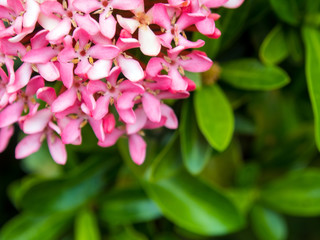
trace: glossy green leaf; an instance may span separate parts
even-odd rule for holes
[[[279,63],[286,58],[289,54],[287,43],[283,29],[281,25],[277,25],[266,37],[263,42],[261,46],[259,54],[262,61],[267,64],[274,64],[274,65]]]
[[[146,157],[144,162],[142,165],[138,165],[133,162],[129,152],[128,143],[128,139],[126,138],[120,138],[118,141],[117,145],[122,158],[124,161],[126,165],[135,176],[139,178],[143,178],[147,177],[147,173],[150,167],[153,163],[161,148],[161,144],[159,144],[159,139],[155,138],[151,138],[147,139],[147,148]]]
[[[29,175],[22,179],[20,179],[10,184],[8,188],[8,194],[11,201],[15,206],[17,208],[19,208],[21,201],[22,196],[33,186],[43,181],[44,181],[44,179],[40,177],[38,177],[31,175]]]
[[[274,11],[280,19],[292,25],[298,25],[300,21],[299,5],[298,4],[296,0],[270,0],[270,2],[272,6]]]
[[[226,190],[226,194],[227,194],[229,198],[239,210],[242,214],[246,216],[249,211],[251,210],[253,205],[257,198],[259,194],[257,190],[253,188],[234,188]]]
[[[119,165],[118,161],[115,159],[110,159],[107,161],[99,158],[95,159],[90,158],[81,168],[77,169],[76,173],[65,179],[57,179],[44,181],[31,187],[21,198],[21,206],[29,211],[42,212],[48,212],[65,211],[75,209],[83,204],[98,193],[116,173]]]
[[[195,72],[191,72],[185,71],[185,76],[192,80],[196,85],[196,89],[200,89],[202,86],[201,73]]]
[[[148,240],[148,238],[143,234],[134,229],[132,226],[124,226],[126,227],[115,229],[117,230],[113,232],[110,237],[107,238],[110,240]]]
[[[60,176],[63,168],[62,166],[55,163],[52,158],[46,144],[43,144],[39,150],[35,153],[22,160],[22,166],[25,171],[31,173],[35,173],[38,175],[40,175],[48,177],[55,177]]]
[[[77,215],[75,221],[75,240],[89,240],[87,239],[94,240],[99,240],[101,239],[99,231],[99,228],[96,217],[92,211],[86,208],[85,208],[81,210],[80,210]]]
[[[289,51],[291,58],[297,63],[302,63],[304,59],[304,51],[302,42],[301,37],[300,31],[298,31],[294,28],[290,28],[287,33],[287,37],[286,38]]]
[[[230,200],[216,190],[205,185],[195,178],[183,171],[182,171],[172,177],[155,182],[142,182],[148,194],[157,204],[165,216],[177,225],[190,231],[202,235],[220,235],[229,233],[238,229],[243,225],[243,220],[236,208],[230,201]]]
[[[320,30],[314,28],[308,27],[303,27],[303,36],[305,44],[306,50],[306,74],[309,93],[313,109],[315,126],[315,133],[316,143],[319,150],[320,148],[320,83],[319,79],[320,73]]]
[[[204,138],[197,127],[195,115],[194,114],[192,102],[189,100],[185,101],[182,109],[180,125],[180,139],[183,161],[184,165],[188,171],[192,174],[198,174],[202,171],[209,159],[211,155],[212,149],[211,147]]]
[[[255,206],[252,211],[251,215],[251,219],[254,232],[255,232],[258,239],[263,240],[282,240],[287,239],[287,228],[286,223],[282,216],[275,212],[269,209],[261,207],[262,206]]]
[[[179,149],[179,144],[178,135],[176,132],[169,140],[168,138],[168,143],[152,161],[152,163],[148,169],[145,175],[145,178],[149,181],[157,181],[160,179],[169,177],[173,175],[179,170],[182,168],[182,160],[180,152],[176,150]]]
[[[196,116],[199,127],[202,133],[206,138],[210,145],[214,148],[219,151],[225,150],[228,146],[232,138],[234,127],[234,118],[232,109],[228,100],[218,85],[212,85],[203,88],[195,93],[194,106],[196,112]]]
[[[289,83],[290,79],[288,75],[285,71],[280,68],[276,66],[266,66],[261,63],[255,59],[241,59],[228,62],[221,64],[222,70],[221,79],[233,86],[237,88],[248,90],[272,90],[280,88],[284,86]]]
[[[304,0],[303,3],[304,1],[305,8],[307,13],[319,13],[320,9],[320,3],[319,1],[309,0]]]
[[[214,187],[231,187],[234,182],[234,176],[239,170],[242,164],[242,153],[240,145],[238,141],[234,139],[230,144],[226,150],[221,153],[217,152],[213,152],[206,166],[203,170],[198,176],[201,181],[203,181],[207,184]]]
[[[320,171],[315,169],[308,169],[310,170],[298,171],[294,172],[275,181],[271,183],[263,189],[261,196],[263,203],[270,207],[287,214],[297,216],[315,216],[320,215]]]
[[[122,224],[135,223],[149,221],[153,220],[161,216],[161,213],[158,208],[152,200],[150,200],[142,190],[137,188],[133,188],[131,189],[120,189],[113,192],[105,196],[103,201],[101,203],[101,208],[99,214],[102,219],[110,224]]]
[[[66,212],[62,214],[38,215],[23,214],[19,215],[12,219],[2,227],[0,234],[0,240],[36,240],[40,239],[51,240],[55,240],[70,226],[71,220],[71,214]],[[41,202],[37,204],[42,204]]]

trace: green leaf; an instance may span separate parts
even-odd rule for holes
[[[300,21],[299,5],[298,4],[296,0],[270,0],[270,2],[272,6],[274,11],[280,19],[292,25],[298,25]]]
[[[26,172],[33,173],[47,177],[56,177],[60,175],[61,175],[62,169],[63,169],[61,165],[56,164],[53,160],[50,154],[48,149],[47,144],[42,144],[41,148],[35,153],[22,160],[22,167]]]
[[[180,139],[183,161],[184,165],[188,171],[192,174],[199,174],[203,169],[211,156],[212,150],[211,146],[209,145],[200,132],[197,126],[195,116],[193,110],[193,106],[191,100],[186,100],[182,108],[180,128],[180,133],[181,139]]]
[[[185,71],[185,76],[192,80],[196,85],[196,89],[200,89],[202,86],[201,73],[195,72],[191,72]]]
[[[285,59],[289,54],[289,51],[287,45],[287,41],[286,41],[284,32],[281,25],[277,25],[266,37],[263,42],[261,46],[259,54],[262,61],[267,64],[275,65],[279,63]]]
[[[81,168],[77,169],[75,174],[71,174],[70,178],[49,180],[41,182],[31,187],[21,198],[21,207],[29,211],[40,212],[70,211],[79,207],[97,194],[108,182],[116,173],[119,165],[118,161],[113,158],[106,160],[99,158],[95,159],[91,157]]]
[[[320,31],[314,28],[308,27],[307,26],[303,28],[303,36],[305,44],[306,50],[306,74],[309,93],[313,109],[315,126],[315,135],[317,147],[320,151],[320,83],[319,79],[320,73]]]
[[[247,215],[247,214],[251,209],[259,194],[257,190],[253,188],[235,188],[231,189],[228,189],[226,192],[229,198],[239,210],[243,215]]]
[[[230,201],[230,200],[216,190],[205,185],[195,178],[181,170],[181,172],[172,177],[155,182],[142,182],[148,194],[156,203],[162,211],[163,214],[177,225],[190,231],[202,235],[220,235],[232,232],[240,228],[243,224],[243,220],[236,208]]]
[[[24,194],[33,186],[43,181],[44,179],[40,177],[32,175],[27,175],[27,176],[21,179],[15,181],[9,185],[8,190],[8,194],[11,201],[15,206],[17,208],[19,208],[21,203],[21,199]]]
[[[101,203],[102,204],[101,209],[99,213],[102,219],[110,224],[125,224],[142,222],[154,220],[162,215],[158,208],[153,201],[148,198],[144,192],[140,189],[135,188],[133,189],[120,189],[110,193],[111,194],[106,195],[104,199]]]
[[[196,112],[196,116],[199,127],[201,131],[206,138],[210,145],[214,148],[219,151],[225,150],[228,146],[232,138],[234,127],[234,118],[232,109],[228,100],[219,86],[215,85],[204,87],[195,93],[194,106]]]
[[[116,229],[108,238],[110,240],[148,240],[148,238],[143,234],[134,229],[132,226],[124,226],[126,227]]]
[[[276,66],[266,66],[262,64],[256,59],[241,59],[228,62],[221,64],[222,70],[221,75],[221,79],[233,86],[241,89],[250,90],[272,90],[280,88],[284,86],[289,83],[290,79],[288,75],[285,71],[280,68]]]
[[[223,153],[213,152],[208,163],[201,173],[197,176],[207,184],[211,186],[217,187],[229,187],[233,186],[235,174],[239,171],[239,169],[242,164],[242,154],[241,147],[238,141],[235,140],[231,142],[227,149]]]
[[[180,151],[178,151],[179,147],[178,135],[176,132],[169,140],[169,142],[153,160],[145,175],[145,178],[149,181],[155,181],[172,176],[173,175],[179,170],[182,168],[182,161]]]
[[[308,169],[308,170],[292,172],[292,173],[280,179],[274,181],[264,188],[261,194],[261,198],[264,204],[279,211],[290,215],[299,216],[315,216],[320,215],[320,171],[315,169]]]
[[[301,37],[300,31],[298,31],[294,28],[290,28],[287,34],[286,41],[287,39],[288,50],[289,48],[290,55],[295,62],[300,64],[303,62],[304,56],[304,51],[302,42]]]
[[[319,13],[320,9],[320,3],[319,1],[309,0],[304,0],[304,3],[306,10],[307,13]]]
[[[146,177],[147,170],[149,169],[161,148],[161,144],[159,144],[159,139],[155,137],[156,138],[148,138],[147,140],[148,144],[147,149],[146,158],[143,164],[142,165],[138,165],[133,162],[129,152],[128,143],[128,139],[126,138],[120,138],[118,141],[117,146],[121,156],[125,163],[128,168],[135,176],[139,178],[143,178]]]
[[[75,240],[89,240],[87,239],[94,240],[99,240],[101,239],[98,225],[97,220],[94,214],[90,209],[84,208],[79,211],[76,217],[75,222]]]
[[[260,240],[283,240],[287,238],[287,228],[286,223],[282,217],[282,216],[275,212],[269,209],[264,208],[259,206],[255,206],[252,211],[251,217],[253,229],[257,236]]]
[[[25,214],[26,213],[19,215],[12,219],[3,226],[0,233],[0,240],[37,240],[39,239],[52,240],[60,239],[58,238],[70,225],[71,221],[71,217],[70,213],[56,214],[52,214],[44,216]],[[42,204],[41,202],[37,204]]]

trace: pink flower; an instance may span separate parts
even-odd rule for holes
[[[121,72],[121,67],[116,67],[112,69],[106,83],[99,81],[90,81],[87,86],[89,94],[94,94],[99,93],[101,96],[97,100],[95,108],[93,109],[88,108],[94,118],[98,120],[103,118],[109,111],[109,104],[114,104],[116,108],[121,119],[126,123],[131,123],[135,122],[135,115],[132,109],[134,105],[135,98],[140,94],[144,92],[144,89],[141,85],[133,83],[128,80],[123,80],[117,83],[118,76]]]
[[[189,80],[184,75],[184,70],[192,72],[203,72],[209,70],[213,62],[207,57],[205,53],[198,51],[194,51],[186,55],[179,54],[186,48],[179,46],[173,49],[168,50],[168,55],[163,58],[152,58],[148,63],[146,70],[147,74],[153,77],[158,75],[162,69],[163,70],[167,71],[172,80],[171,87],[172,91],[183,91],[187,90],[189,84]]]
[[[0,63],[3,67],[0,72],[0,152],[4,151],[13,133],[16,122],[26,135],[16,147],[16,158],[24,158],[37,151],[46,138],[52,159],[59,164],[65,164],[67,160],[66,144],[80,145],[82,141],[82,128],[88,124],[96,135],[98,146],[107,147],[114,145],[121,136],[128,137],[129,149],[132,160],[139,165],[143,163],[146,156],[147,142],[143,139],[145,129],[164,127],[175,130],[178,126],[178,120],[172,108],[165,104],[163,100],[187,98],[195,87],[195,83],[185,76],[185,71],[196,72],[206,72],[213,63],[203,52],[190,49],[202,47],[205,43],[202,39],[195,42],[188,40],[186,32],[190,27],[211,38],[217,38],[221,34],[214,24],[221,17],[210,9],[220,7],[234,8],[240,6],[244,0],[169,0],[165,3],[136,0],[44,0],[6,0],[0,6]],[[22,63],[15,69],[14,64],[16,59],[20,59]]]
[[[174,9],[170,8],[163,4],[157,4],[152,8],[153,16],[153,22],[163,28],[165,33],[157,37],[160,39],[162,45],[170,49],[172,41],[173,39],[176,46],[182,46],[186,48],[196,48],[204,46],[204,41],[200,40],[196,42],[192,42],[186,39],[186,36],[184,32],[184,29],[206,18],[203,14],[196,13],[182,12],[181,14]],[[180,17],[177,19],[178,15]]]
[[[1,19],[8,23],[9,27],[8,25],[7,29],[1,21],[0,28],[0,38],[9,37],[11,42],[18,42],[25,37],[25,36],[33,31],[37,22],[40,11],[39,5],[36,1],[32,0],[26,0],[24,3],[19,0],[7,0],[7,4],[3,6],[0,6],[0,13]]]
[[[139,6],[132,11],[136,17],[132,18],[125,18],[120,15],[117,15],[117,20],[121,27],[122,27],[132,34],[138,29],[138,39],[140,44],[140,48],[143,54],[150,56],[156,56],[159,54],[161,47],[160,42],[157,37],[154,33],[149,26],[153,21],[152,11],[145,12],[144,5],[143,1]]]
[[[16,148],[16,158],[19,159],[24,158],[37,151],[38,151],[41,146],[43,140],[47,137],[47,143],[52,157],[56,163],[61,164],[66,164],[67,156],[65,146],[57,134],[61,134],[61,130],[53,121],[53,115],[50,109],[45,108],[39,111],[34,114],[29,116],[23,120],[22,128],[25,133],[30,134],[20,141]]]
[[[49,30],[49,32],[46,37],[49,42],[55,43],[59,43],[67,35],[68,35],[72,25],[75,27],[80,26],[78,27],[84,30],[89,34],[93,35],[97,34],[100,30],[99,24],[88,14],[79,14],[74,6],[74,0],[63,0],[61,5],[58,1],[44,1],[41,5],[41,14],[39,20],[39,22],[44,29]]]

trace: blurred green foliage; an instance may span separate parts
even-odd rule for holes
[[[247,0],[239,9],[221,9],[217,12],[223,16],[217,23],[223,34],[219,40],[205,38],[207,43],[202,49],[216,62],[215,69],[202,75],[187,73],[190,78],[194,79],[198,87],[188,100],[172,102],[172,106],[180,116],[180,130],[175,132],[164,129],[145,133],[148,146],[146,162],[141,166],[134,165],[129,156],[126,139],[121,139],[115,147],[104,149],[97,147],[94,135],[88,128],[84,128],[83,147],[68,147],[68,164],[62,167],[53,163],[46,148],[22,161],[12,160],[16,138],[1,156],[0,208],[1,240],[88,240],[114,239],[119,240],[235,239],[240,240],[256,239],[263,240],[317,240],[320,235],[320,164],[319,160],[320,130],[320,1],[308,0]],[[195,33],[194,39],[203,37]]]

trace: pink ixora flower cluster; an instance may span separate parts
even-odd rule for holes
[[[26,135],[16,147],[16,158],[24,158],[38,150],[45,138],[52,156],[58,164],[64,164],[67,159],[65,144],[81,145],[81,128],[88,123],[97,137],[99,146],[106,147],[114,145],[120,136],[127,136],[129,140],[129,148],[132,159],[137,164],[142,164],[145,158],[146,144],[141,134],[143,129],[151,129],[164,126],[171,129],[177,128],[178,124],[176,116],[171,108],[163,103],[164,99],[188,98],[190,91],[194,90],[195,84],[185,76],[184,71],[201,72],[208,70],[212,63],[205,53],[191,49],[202,47],[205,41],[200,40],[193,42],[187,39],[186,30],[192,28],[209,37],[216,38],[220,36],[220,32],[215,26],[215,22],[220,16],[212,12],[209,8],[225,7],[234,8],[242,4],[243,0],[178,0],[158,1],[128,0],[5,0],[0,2],[0,64],[0,152],[5,149],[14,131],[15,122]],[[138,60],[134,53],[140,56]]]

